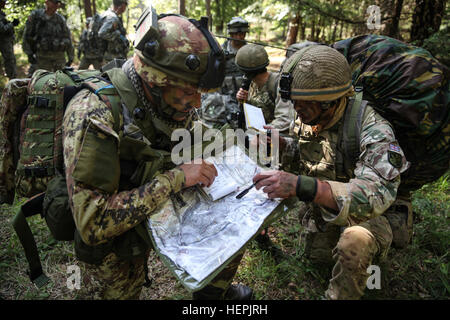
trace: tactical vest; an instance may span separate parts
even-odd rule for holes
[[[158,174],[175,167],[171,160],[170,150],[153,149],[141,139],[144,135],[154,146],[162,143],[155,138],[166,140],[165,142],[170,142],[170,134],[158,132],[154,122],[156,122],[149,112],[145,118],[136,121],[142,130],[136,132],[137,127],[133,122],[125,125],[122,133],[118,129],[120,140],[120,169],[119,192],[140,186],[150,181]],[[100,264],[106,255],[113,252],[121,259],[131,259],[145,254],[152,245],[146,226],[147,220],[119,236],[103,244],[92,246],[85,244],[76,230],[75,237],[75,251],[78,259],[91,264]],[[130,114],[134,114],[135,109],[141,107],[132,87],[128,79],[121,69],[113,69],[106,72],[113,85],[112,90],[116,90],[121,97],[122,103],[119,107],[125,119],[130,119]],[[113,112],[115,124],[119,123],[118,116]],[[100,150],[105,147],[100,144],[96,147]],[[131,127],[134,134],[129,133]],[[106,170],[105,174],[111,171]]]
[[[248,103],[260,107],[263,111],[264,116],[266,123],[270,123],[274,120],[274,116],[277,84],[278,85],[279,74],[270,72],[269,77],[267,81],[260,90],[258,89],[256,83],[252,82],[249,92],[249,98]]]

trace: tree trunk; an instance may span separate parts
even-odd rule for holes
[[[186,16],[186,9],[185,0],[178,0],[178,13],[181,15]]]
[[[340,23],[340,27],[339,40],[341,40],[343,36],[343,33],[344,23],[342,20]]]
[[[312,18],[312,25],[311,30],[310,41],[314,41],[315,33],[316,22],[315,15],[313,15]]]
[[[92,0],[93,6],[93,14],[95,15],[97,13],[96,8],[96,0]]]
[[[222,4],[220,0],[215,0],[216,6],[216,14],[217,18],[216,31],[217,34],[224,34],[223,29],[224,25],[224,21],[221,12],[222,12],[221,7]]]
[[[336,40],[336,34],[337,30],[338,22],[337,20],[334,20],[334,24],[333,29],[331,42],[333,42],[333,44]]]
[[[83,0],[84,4],[84,9],[86,18],[88,17],[92,17],[92,12],[91,1],[89,0]]]
[[[445,0],[416,0],[416,5],[412,19],[411,37],[411,41],[418,41],[417,45],[421,46],[424,40],[439,30],[442,18],[442,16],[445,11]]]
[[[299,26],[300,16],[299,12],[289,19],[289,24],[288,33],[286,39],[286,46],[290,46],[292,44],[296,42]]]
[[[390,37],[397,38],[399,38],[399,24],[401,13],[403,6],[403,0],[397,0],[395,4],[394,13],[391,23],[389,23],[387,28],[386,29],[385,34]]]
[[[205,3],[206,10],[206,14],[208,18],[208,27],[212,32],[212,23],[211,6],[211,0],[206,0]]]

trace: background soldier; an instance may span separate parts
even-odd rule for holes
[[[15,19],[11,22],[8,21],[4,12],[3,11],[7,0],[0,0],[0,51],[3,57],[4,62],[4,66],[6,73],[7,77],[10,79],[16,78],[16,60],[14,54],[14,27],[18,25],[19,23],[18,19]]]
[[[231,95],[234,99],[239,88],[241,87],[243,74],[235,63],[235,57],[238,50],[246,43],[245,40],[246,34],[249,30],[249,25],[247,21],[240,17],[233,17],[227,25],[229,36],[236,40],[227,40],[222,44],[226,57],[225,77],[222,88],[222,93]]]
[[[37,9],[32,12],[28,18],[25,26],[23,42],[23,50],[27,54],[30,65],[29,74],[31,76],[36,69],[44,69],[50,71],[54,71],[62,69],[66,66],[70,66],[74,58],[74,49],[72,43],[70,31],[63,16],[56,12],[62,4],[62,0],[45,0],[45,9]],[[64,54],[67,53],[67,61]]]
[[[267,71],[267,67],[269,64],[269,58],[267,53],[263,46],[252,44],[246,44],[237,52],[235,60],[237,66],[247,77],[252,80],[249,91],[240,88],[236,96],[238,100],[245,101],[262,109],[266,123],[282,132],[287,131],[294,120],[295,112],[290,101],[283,102],[278,94],[279,73]]]
[[[134,57],[128,60],[122,67],[109,70],[102,76],[109,78],[122,99],[120,112],[105,103],[94,93],[86,89],[79,92],[68,104],[63,123],[63,143],[69,201],[77,229],[75,236],[75,251],[79,259],[85,262],[88,272],[97,284],[101,299],[138,299],[148,270],[146,269],[151,243],[146,228],[146,221],[160,205],[181,189],[201,183],[206,186],[211,185],[217,173],[214,166],[203,161],[199,164],[189,163],[176,166],[170,161],[170,152],[175,143],[171,141],[171,132],[178,128],[192,128],[192,109],[200,107],[200,90],[218,90],[224,76],[218,73],[222,51],[214,38],[208,39],[203,32],[208,33],[206,26],[195,27],[186,17],[168,16],[158,20],[159,37],[156,52],[135,50]],[[233,261],[207,286],[194,294],[194,298],[203,299],[249,299],[253,291],[244,286],[229,286],[243,254]],[[215,66],[215,70],[209,70],[198,62],[218,58],[210,64]],[[118,147],[129,150],[119,152]],[[211,50],[215,51],[215,55],[208,55]],[[166,64],[167,59],[173,63]]]
[[[126,9],[128,4],[128,0],[113,0],[113,7],[102,14],[103,23],[99,31],[98,36],[107,42],[107,46],[104,55],[105,64],[106,63],[114,59],[126,59],[129,49],[129,42],[126,36],[126,31],[123,25],[122,18],[121,16]]]
[[[287,198],[295,196],[306,203],[302,224],[306,231],[302,235],[305,246],[305,256],[314,263],[334,265],[328,289],[325,293],[327,299],[359,299],[363,294],[368,276],[367,269],[375,258],[385,258],[393,238],[393,230],[384,214],[394,202],[400,182],[400,176],[409,166],[397,141],[390,123],[383,118],[362,100],[361,104],[354,99],[350,68],[344,56],[334,49],[320,45],[311,45],[295,53],[285,63],[282,73],[292,77],[292,84],[279,84],[292,101],[299,118],[298,139],[280,138],[281,159],[286,171],[273,171],[256,175],[254,179],[257,189],[263,188],[270,198]],[[344,113],[355,104],[355,110],[365,110],[361,115],[360,156],[356,159],[345,159],[339,134],[349,123]]]
[[[93,18],[89,16],[86,20],[86,28],[81,35],[78,50],[78,58],[80,59],[83,53],[83,57],[80,62],[78,70],[88,69],[91,64],[94,66],[94,69],[98,70],[102,67],[103,55],[103,50],[99,44],[94,42],[96,39],[94,38],[90,40],[88,39],[89,25]]]

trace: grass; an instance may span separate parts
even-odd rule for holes
[[[433,184],[426,185],[413,194],[413,206],[416,213],[414,227],[413,241],[407,248],[400,250],[391,248],[386,261],[380,264],[382,277],[381,290],[367,290],[363,298],[368,300],[391,299],[449,299],[450,295],[448,247],[450,240],[449,216],[450,208],[450,197],[449,172]],[[328,280],[332,270],[328,268],[318,268],[311,265],[303,256],[303,246],[299,236],[302,227],[296,212],[290,211],[269,227],[269,237],[282,249],[282,255],[276,259],[268,252],[259,248],[255,241],[251,242],[233,281],[245,284],[254,289],[256,300],[312,300],[321,299],[328,285]],[[22,201],[16,201],[13,206],[4,205],[0,206],[0,289],[0,298],[5,299],[86,299],[86,288],[71,291],[66,287],[67,275],[67,266],[78,263],[74,257],[73,245],[69,242],[57,242],[51,236],[43,220],[38,215],[28,219],[36,239],[45,273],[50,277],[51,281],[46,287],[39,289],[30,283],[27,273],[28,267],[21,245],[11,226],[10,222]],[[151,252],[149,260],[150,275],[153,280],[151,287],[142,289],[141,299],[166,300],[191,299],[190,293],[179,283],[158,258],[155,252]]]

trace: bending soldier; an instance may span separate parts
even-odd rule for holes
[[[25,26],[23,42],[23,51],[27,54],[29,63],[31,64],[29,71],[29,76],[37,69],[44,69],[50,71],[54,71],[62,69],[66,66],[70,66],[74,58],[74,49],[72,43],[70,31],[63,16],[56,12],[62,4],[62,0],[45,0],[45,9],[37,9],[32,12],[28,18]],[[65,56],[67,52],[67,61]]]
[[[0,51],[3,57],[6,74],[9,79],[16,78],[17,74],[16,67],[16,59],[14,53],[14,29],[19,23],[18,19],[15,19],[11,22],[8,21],[4,12],[3,11],[7,0],[0,0]]]
[[[384,214],[395,201],[401,175],[409,166],[396,139],[391,125],[368,105],[359,94],[355,96],[351,81],[350,68],[344,56],[334,49],[320,45],[311,45],[298,51],[285,62],[280,82],[280,91],[283,97],[292,100],[299,119],[298,139],[280,138],[281,161],[285,171],[272,171],[256,175],[254,179],[257,189],[263,188],[270,198],[287,198],[296,196],[306,203],[302,223],[305,229],[302,235],[305,246],[305,256],[315,263],[334,265],[328,289],[325,293],[327,299],[359,299],[363,294],[368,276],[367,269],[375,258],[385,258],[393,238],[393,229]],[[344,151],[347,142],[341,138],[346,126],[351,125],[355,109],[361,111],[357,116],[362,118],[360,133],[359,158],[347,159]]]
[[[146,267],[151,245],[146,228],[146,221],[160,205],[181,189],[197,184],[210,185],[217,174],[214,166],[203,161],[199,164],[187,163],[177,166],[170,161],[170,152],[175,143],[171,141],[171,132],[178,128],[192,128],[192,109],[200,107],[200,92],[220,89],[223,78],[219,71],[223,62],[223,51],[204,25],[197,26],[183,16],[169,15],[159,19],[157,23],[159,35],[157,53],[136,48],[134,56],[125,62],[122,68],[112,68],[101,76],[109,78],[121,98],[121,109],[115,117],[114,107],[110,107],[94,93],[86,89],[82,90],[69,102],[63,124],[63,144],[69,200],[77,229],[75,237],[75,251],[78,258],[85,263],[88,271],[98,285],[98,293],[102,299],[138,299],[147,273]],[[243,285],[229,286],[243,255],[233,261],[207,286],[193,295],[198,299],[229,299],[250,298],[252,291]],[[169,56],[171,63],[165,64]],[[214,69],[207,69],[211,64]]]
[[[122,18],[121,16],[126,9],[128,4],[128,0],[113,0],[113,6],[101,15],[103,22],[98,34],[99,37],[107,42],[106,49],[104,56],[105,63],[106,63],[114,59],[126,59],[129,49],[129,42],[126,36],[126,31],[123,25]]]
[[[83,32],[80,38],[80,42],[78,48],[78,58],[80,59],[82,54],[83,56],[80,63],[78,70],[88,69],[92,64],[94,67],[94,69],[99,70],[102,66],[103,56],[104,50],[101,45],[97,43],[96,38],[89,39],[89,26],[93,18],[89,16],[86,20],[86,28]]]

